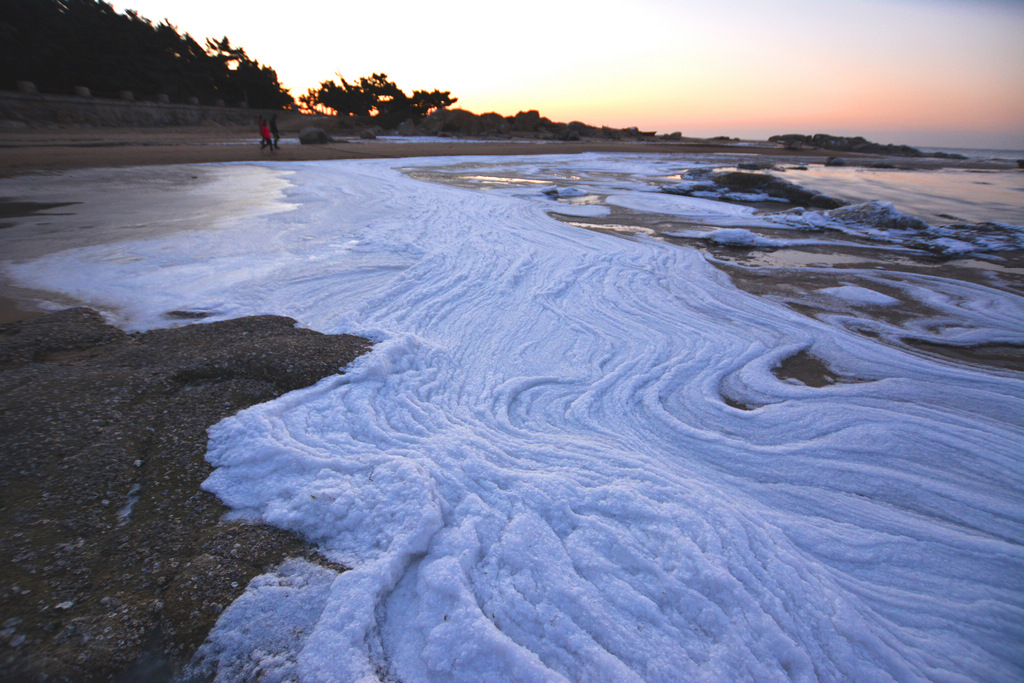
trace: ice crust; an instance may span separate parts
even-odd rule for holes
[[[890,306],[898,304],[900,300],[869,288],[851,285],[843,285],[845,286],[826,288],[819,290],[822,293],[842,299],[851,303],[873,306]]]
[[[252,582],[243,597],[225,611],[196,664],[217,679],[462,681],[1011,680],[1024,678],[1024,480],[1024,384],[1019,373],[985,370],[911,354],[739,290],[696,249],[581,230],[548,217],[553,201],[540,190],[462,188],[415,181],[396,168],[470,164],[432,160],[290,163],[289,213],[248,217],[214,231],[73,250],[7,268],[20,280],[108,303],[130,329],[166,324],[162,311],[185,308],[210,311],[214,318],[257,313],[283,313],[318,331],[369,334],[379,343],[344,374],[239,413],[211,428],[208,458],[216,468],[205,485],[238,514],[299,531],[352,571],[339,574],[296,560]],[[659,161],[587,157],[472,160],[476,165],[549,179],[572,169],[572,184],[622,207],[659,213],[685,205],[727,227],[752,216],[735,206],[644,190],[645,178],[666,172]],[[943,328],[916,333],[942,340],[956,324],[973,340],[1024,340],[1021,297],[982,287],[964,288],[934,277],[915,293],[947,304],[951,316]],[[810,352],[847,380],[821,389],[777,378],[772,369],[798,352]],[[883,302],[856,287],[830,293],[863,305]]]
[[[834,230],[848,234],[926,251],[949,257],[1024,249],[1024,227],[1002,223],[991,223],[952,225],[930,225],[919,219],[896,209],[892,203],[874,201],[826,211],[798,208],[768,216],[766,219],[779,225],[787,225],[806,230]]]

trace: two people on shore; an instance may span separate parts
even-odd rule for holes
[[[261,152],[264,148],[269,147],[272,153],[275,149],[279,149],[279,140],[280,136],[277,124],[277,119],[276,114],[271,117],[269,122],[261,116],[258,117],[257,124],[261,139]]]

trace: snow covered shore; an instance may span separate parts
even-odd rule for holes
[[[342,680],[841,680],[1014,679],[1023,675],[1022,640],[1024,383],[1020,374],[910,352],[849,325],[890,302],[858,288],[822,292],[850,307],[841,325],[742,291],[698,249],[651,238],[627,239],[554,220],[549,211],[586,218],[623,210],[680,217],[704,227],[764,227],[771,222],[738,205],[663,194],[650,184],[680,171],[685,159],[585,155],[565,158],[294,163],[286,168],[288,211],[224,220],[213,229],[64,251],[7,268],[20,282],[87,300],[111,312],[129,330],[168,325],[167,310],[188,309],[217,319],[257,313],[282,313],[317,331],[359,333],[379,342],[346,373],[228,418],[212,429],[208,458],[216,469],[205,485],[241,515],[301,533],[351,570],[340,575],[297,561],[255,581],[215,627],[197,665],[228,680],[263,674],[275,679]],[[1024,310],[1019,294],[933,278],[900,285],[902,294],[932,303],[943,314],[911,332],[932,343],[1024,344]],[[840,380],[820,388],[778,375],[776,368],[800,353],[816,357]],[[542,191],[552,185],[582,188],[557,200]]]

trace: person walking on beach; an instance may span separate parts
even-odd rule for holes
[[[272,136],[273,149],[279,149],[279,140],[280,136],[277,124],[277,117],[275,113],[271,118],[269,125],[269,130]]]
[[[274,148],[268,123],[261,115],[257,121],[261,138],[261,151],[266,147],[270,147],[272,153]]]

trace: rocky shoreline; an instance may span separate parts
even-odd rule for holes
[[[326,335],[298,328],[289,317],[260,316],[129,335],[106,324],[95,310],[77,308],[0,326],[0,442],[5,464],[0,470],[0,573],[0,603],[3,680],[168,679],[193,654],[223,609],[241,593],[252,577],[293,556],[331,565],[308,544],[292,534],[260,524],[224,520],[225,506],[199,487],[212,469],[205,459],[207,428],[225,417],[336,373],[371,346],[368,340],[347,335]]]

